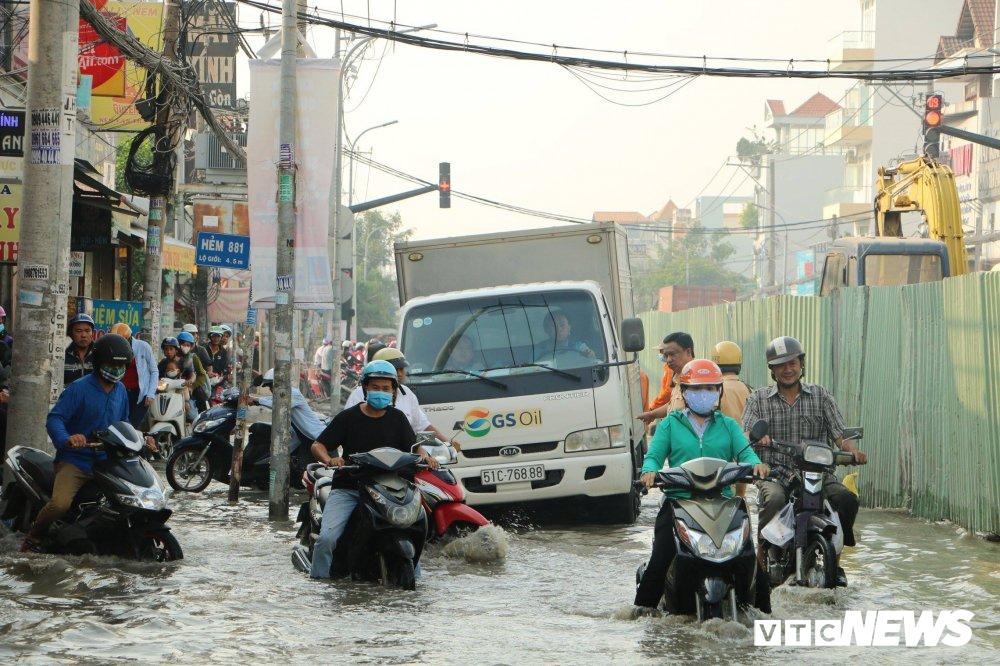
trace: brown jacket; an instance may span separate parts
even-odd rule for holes
[[[742,423],[744,408],[751,391],[750,387],[742,381],[734,374],[724,373],[723,394],[721,399],[720,410],[723,414],[732,418]]]

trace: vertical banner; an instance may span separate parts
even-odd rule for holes
[[[296,190],[295,276],[280,276],[284,286],[293,288],[296,309],[331,309],[333,303],[328,242],[332,183],[335,147],[335,122],[339,101],[339,61],[323,59],[298,59],[297,133],[292,152],[296,163]],[[275,304],[277,288],[277,202],[280,188],[277,167],[279,158],[278,129],[280,98],[280,62],[276,60],[250,60],[251,93],[254,101],[250,109],[247,161],[250,222],[253,306],[269,308]]]
[[[236,76],[237,70],[236,64],[238,47],[237,35],[233,30],[236,20],[236,2],[213,2],[189,1],[184,3],[184,9],[187,20],[187,30],[186,56],[197,76],[209,105],[214,108],[233,109],[237,98]]]

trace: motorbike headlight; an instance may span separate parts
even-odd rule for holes
[[[117,499],[123,504],[134,507],[148,510],[157,511],[163,509],[167,505],[166,497],[162,489],[157,482],[153,487],[147,488],[134,485],[124,480],[120,480],[132,491],[132,495],[121,493],[116,494]]]
[[[198,433],[218,427],[225,422],[226,418],[218,418],[214,419],[200,421],[195,424],[193,430]]]
[[[825,466],[829,466],[833,465],[834,459],[833,451],[829,447],[812,445],[804,446],[803,456],[804,462]]]
[[[624,433],[624,427],[620,425],[591,429],[574,432],[566,437],[564,448],[567,453],[601,449],[625,447],[627,443]]]
[[[416,522],[420,515],[421,507],[420,497],[419,493],[415,493],[411,501],[403,505],[390,506],[387,512],[387,516],[390,522],[399,527],[407,527]]]
[[[739,553],[749,534],[749,522],[744,520],[742,526],[727,533],[723,539],[721,545],[717,547],[713,541],[707,534],[689,528],[681,521],[677,521],[678,531],[682,541],[688,545],[697,555],[706,560],[714,562],[720,562],[730,559]]]

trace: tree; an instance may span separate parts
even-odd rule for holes
[[[120,192],[132,193],[125,180],[126,165],[131,144],[130,140],[128,141],[119,141],[116,151],[115,189]],[[152,163],[153,159],[151,141],[144,141],[137,150],[137,162],[144,165]]]
[[[636,276],[635,282],[636,302],[641,310],[646,304],[655,303],[660,287],[676,285],[734,287],[739,293],[748,290],[752,284],[751,279],[727,268],[725,263],[735,251],[731,244],[725,242],[726,231],[707,232],[699,224],[695,224],[686,232],[675,233],[675,237],[659,249],[658,254],[650,270]]]
[[[402,229],[402,221],[398,212],[387,216],[377,210],[370,210],[356,217],[357,260],[355,268],[358,301],[356,308],[359,332],[366,327],[390,328],[396,326],[398,310],[397,288],[394,266],[393,242],[408,240],[412,235],[413,229]]]
[[[752,202],[745,202],[740,214],[740,220],[741,226],[745,229],[757,229],[759,222],[759,215],[758,206]]]

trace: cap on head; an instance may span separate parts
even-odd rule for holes
[[[721,341],[714,346],[712,352],[712,359],[723,371],[738,372],[742,364],[742,351],[737,343],[730,341]]]
[[[408,362],[407,362],[403,353],[399,349],[387,347],[376,352],[373,357],[373,360],[382,360],[387,361],[397,370],[403,369],[410,366]]]
[[[182,331],[192,334],[198,334],[198,329],[195,324],[186,324],[182,326]]]
[[[772,340],[768,345],[766,351],[766,358],[768,366],[772,367],[784,364],[796,358],[802,359],[804,362],[805,353],[801,344],[797,339],[787,336],[782,336]]]

